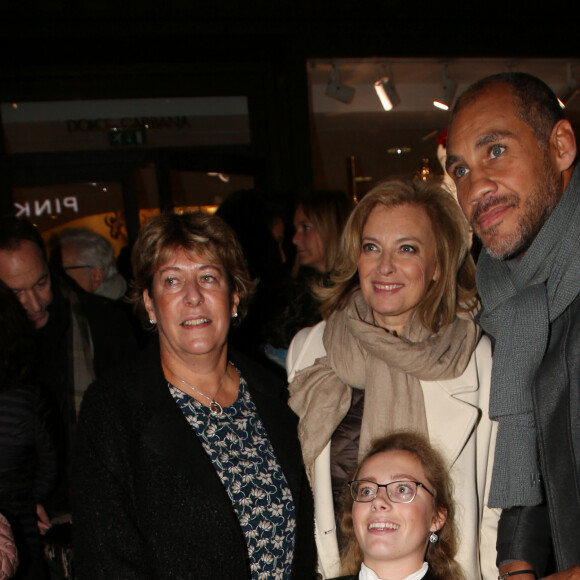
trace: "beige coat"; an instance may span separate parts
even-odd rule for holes
[[[451,467],[451,473],[454,485],[460,545],[457,560],[463,567],[469,580],[496,580],[499,574],[495,564],[497,527],[500,511],[486,508],[490,481],[497,424],[489,419],[488,411],[491,367],[491,346],[488,337],[482,337],[463,375],[455,379],[442,381],[421,381],[425,403],[428,428],[431,442],[438,447]],[[340,569],[330,472],[330,441],[315,462],[314,475],[311,481],[315,500],[316,537],[320,572],[325,579],[339,575]],[[301,330],[293,339],[287,357],[288,381],[292,381],[296,372],[313,364],[316,359],[326,355],[322,340],[325,321],[313,327]]]

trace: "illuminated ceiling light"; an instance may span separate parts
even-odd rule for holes
[[[574,78],[572,72],[572,64],[568,64],[568,76],[567,74],[568,89],[561,98],[558,98],[561,108],[565,108],[570,105],[573,100],[577,97],[580,92],[580,88],[577,82]]]
[[[398,146],[400,147],[393,147],[388,149],[387,152],[388,154],[397,155],[401,155],[406,154],[411,152],[411,148],[409,147],[404,147]]]
[[[400,98],[396,90],[392,77],[384,76],[374,83],[375,90],[385,111],[390,111],[401,103]]]
[[[216,177],[221,181],[224,183],[228,183],[230,180],[229,176],[225,174],[217,172],[208,172],[207,175],[211,177]]]
[[[456,82],[447,76],[447,65],[443,65],[443,74],[442,89],[441,98],[433,101],[433,105],[437,108],[447,111],[450,107],[453,101],[457,86]]]
[[[352,102],[355,92],[354,88],[341,83],[337,65],[333,64],[329,80],[327,84],[326,93],[327,96],[347,104]]]

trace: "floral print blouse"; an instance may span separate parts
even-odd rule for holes
[[[170,392],[199,439],[212,462],[229,496],[239,520],[248,548],[250,567],[253,579],[274,579],[285,580],[291,578],[296,523],[294,502],[284,474],[247,388],[247,384],[241,375],[237,400],[230,407],[223,407],[223,413],[218,416],[211,415],[209,409],[169,383]]]

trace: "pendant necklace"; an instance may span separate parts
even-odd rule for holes
[[[209,401],[209,410],[211,415],[215,417],[221,416],[223,412],[222,406],[215,400],[221,388],[228,373],[229,364],[232,364],[228,362],[226,369],[219,383],[215,393],[214,393],[213,397],[209,397],[177,375],[172,371],[170,371],[172,375],[176,378],[183,384],[187,387],[191,389],[196,393],[200,395]]]

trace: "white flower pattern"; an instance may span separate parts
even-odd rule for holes
[[[244,380],[241,376],[238,398],[232,406],[223,408],[223,414],[218,417],[210,416],[208,408],[169,384],[172,395],[209,456],[231,500],[239,520],[247,544],[252,578],[256,580],[270,578],[286,580],[291,578],[292,564],[296,529],[295,508],[291,492]]]

